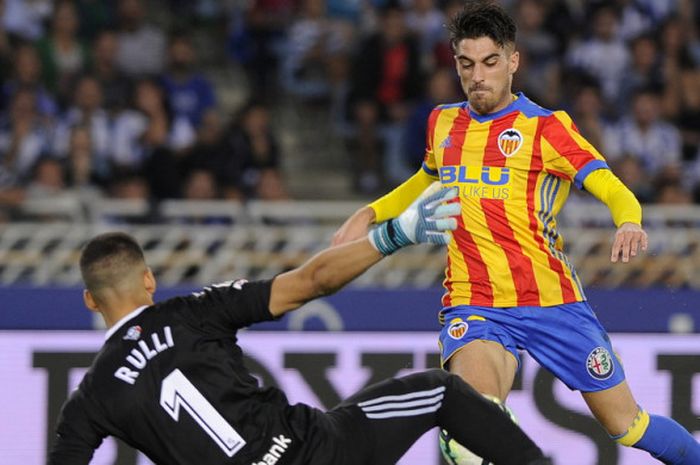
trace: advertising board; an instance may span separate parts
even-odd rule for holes
[[[247,363],[252,372],[264,383],[277,385],[285,389],[291,402],[304,402],[327,409],[367,384],[391,376],[399,375],[438,365],[436,335],[424,332],[321,333],[267,332],[242,331],[240,335],[240,344],[248,355]],[[38,465],[44,463],[48,441],[53,437],[53,426],[60,407],[68,394],[78,383],[103,341],[103,333],[98,331],[1,331],[0,336],[0,371],[3,381],[0,388],[0,464]],[[522,426],[554,459],[556,464],[573,465],[649,465],[657,463],[642,452],[616,446],[590,416],[578,394],[569,390],[530,358],[524,357],[522,368],[508,402],[516,413]],[[671,416],[700,438],[700,335],[641,335],[618,334],[612,336],[616,350],[624,362],[628,380],[640,405],[652,412]],[[111,439],[103,442],[92,463],[99,465],[142,465],[151,463],[123,445],[118,445]],[[436,435],[430,432],[401,460],[400,465],[438,465],[439,457]],[[479,421],[465,416],[464,421]]]

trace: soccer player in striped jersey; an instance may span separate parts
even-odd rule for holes
[[[290,405],[284,393],[275,387],[261,387],[246,369],[236,335],[238,330],[253,323],[275,319],[310,300],[335,291],[388,254],[406,245],[426,242],[445,244],[451,239],[444,231],[456,228],[457,205],[444,202],[457,196],[454,189],[439,189],[412,205],[406,212],[357,241],[322,251],[299,268],[278,275],[275,279],[253,282],[237,280],[206,287],[202,292],[154,304],[155,278],[146,265],[142,250],[132,237],[122,233],[107,233],[90,240],[81,253],[80,268],[87,289],[84,294],[86,306],[102,315],[108,327],[105,343],[84,378],[62,409],[49,465],[86,465],[105,436],[115,436],[143,452],[157,464],[256,465],[393,465],[422,434],[436,426],[449,429],[457,439],[500,465],[551,465],[541,451],[505,413],[477,393],[456,375],[434,370],[389,380],[366,388],[327,413],[302,404]]]
[[[449,247],[441,318],[444,324],[440,337],[443,366],[463,378],[483,394],[506,400],[519,364],[518,350],[525,350],[569,387],[580,391],[594,416],[617,443],[645,450],[666,464],[700,464],[700,444],[674,420],[648,413],[636,403],[608,337],[588,304],[578,276],[563,252],[563,239],[558,232],[555,219],[573,185],[588,192],[608,206],[617,227],[611,253],[611,262],[625,262],[647,248],[647,235],[641,227],[641,206],[632,193],[610,170],[602,155],[578,133],[576,126],[565,112],[543,109],[521,93],[512,94],[512,77],[518,68],[519,56],[515,49],[516,23],[494,2],[477,0],[468,3],[449,23],[456,67],[467,102],[437,106],[429,117],[426,154],[422,169],[392,192],[356,212],[333,236],[335,245],[362,235],[369,224],[393,218],[427,185],[437,179],[447,186],[458,186],[462,212]]]

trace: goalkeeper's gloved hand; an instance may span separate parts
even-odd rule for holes
[[[382,255],[386,256],[407,245],[422,243],[430,243],[444,245],[449,243],[451,236],[447,231],[456,229],[457,223],[455,216],[459,214],[461,208],[459,203],[445,203],[457,197],[458,193],[457,188],[443,188],[439,182],[434,182],[402,213],[398,217],[380,224],[371,230],[368,235],[370,242]]]

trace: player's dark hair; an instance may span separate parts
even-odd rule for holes
[[[498,4],[490,0],[473,0],[467,2],[464,8],[450,20],[447,26],[450,36],[452,47],[456,50],[458,43],[464,39],[477,39],[483,37],[489,37],[500,47],[516,43],[516,24],[507,12]]]
[[[143,252],[137,241],[127,234],[120,232],[112,232],[99,235],[90,240],[83,248],[80,258],[80,270],[87,289],[93,292],[105,287],[109,287],[116,284],[120,279],[124,277],[137,266],[145,267],[145,260]]]

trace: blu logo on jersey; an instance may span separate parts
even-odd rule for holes
[[[510,169],[507,167],[495,167],[485,166],[481,167],[475,166],[460,166],[450,165],[440,167],[439,170],[440,179],[443,184],[456,183],[454,182],[479,184],[480,183],[491,186],[499,186],[507,184],[510,179]]]
[[[511,179],[510,168],[506,167],[480,166],[458,166],[451,165],[439,167],[439,173],[441,182],[445,185],[458,184],[462,198],[469,198],[492,199],[506,200],[510,198],[510,183]]]

